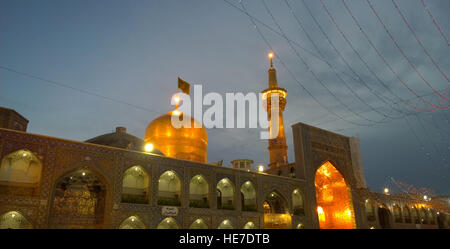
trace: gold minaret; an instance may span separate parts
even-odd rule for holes
[[[270,67],[268,71],[268,78],[269,88],[262,91],[262,96],[264,103],[264,105],[268,113],[269,127],[269,134],[273,134],[277,129],[272,128],[272,112],[278,113],[278,135],[275,137],[276,134],[272,135],[276,138],[269,139],[269,144],[268,148],[270,155],[270,159],[269,168],[276,168],[282,165],[288,164],[286,139],[284,130],[283,117],[283,112],[285,108],[286,104],[286,98],[287,90],[278,87],[276,75],[276,71],[273,65],[272,59],[274,54],[269,52],[268,56],[270,60]],[[278,106],[271,106],[272,98],[277,98],[276,93],[278,96]]]

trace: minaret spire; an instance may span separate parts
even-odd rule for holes
[[[277,88],[278,86],[277,82],[276,71],[274,67],[273,66],[273,56],[274,56],[273,52],[272,52],[268,54],[269,60],[270,58],[270,67],[268,71],[269,87],[270,88]]]
[[[286,90],[278,87],[275,67],[274,69],[273,64],[273,57],[274,55],[271,51],[268,55],[270,62],[270,67],[268,71],[268,82],[269,88],[264,90],[262,93],[263,98],[265,107],[268,113],[269,125],[269,133],[271,134],[277,132],[276,137],[271,137],[269,140],[269,144],[268,148],[270,156],[269,168],[276,168],[280,166],[288,164],[287,153],[287,148],[283,120],[283,112],[285,108],[286,102]],[[272,106],[272,101],[277,101],[279,104]],[[278,125],[278,127],[274,127],[274,125]]]

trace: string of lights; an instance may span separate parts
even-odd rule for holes
[[[440,96],[443,101],[449,102],[449,100],[439,92],[435,90],[433,86],[426,80],[416,67],[410,60],[409,58],[404,51],[400,46],[389,30],[386,25],[382,20],[378,13],[375,9],[372,4],[369,0],[366,0],[366,1],[376,18],[390,38],[394,44],[395,46],[400,52],[407,62],[413,69],[417,74],[422,81],[430,88],[434,91],[436,95]],[[447,109],[450,108],[448,105],[447,107],[446,107],[442,109]],[[434,107],[437,108],[441,109],[443,108],[438,106],[439,107]]]
[[[407,102],[402,102],[406,105],[418,111],[423,112],[433,112],[437,109],[449,109],[450,107],[440,107],[440,105],[435,105],[424,98],[422,97],[416,92],[404,81],[400,78],[398,74],[393,68],[387,61],[381,53],[375,46],[359,22],[356,18],[351,10],[346,3],[345,0],[341,0],[345,8],[360,31],[369,44],[375,52],[389,69],[395,77],[399,83],[400,83],[405,87],[407,88],[409,92],[418,97],[420,101],[427,105],[432,107],[434,109],[426,109],[420,108],[410,104]]]
[[[405,115],[405,121],[406,125],[411,132],[418,143],[423,153],[425,153],[426,156],[432,165],[440,165],[439,163],[435,161],[435,159],[430,152],[425,151],[426,149],[425,145],[418,135],[414,130],[411,124],[411,123]]]
[[[373,71],[366,61],[364,60],[360,54],[356,49],[352,43],[345,34],[337,23],[335,19],[329,11],[326,6],[322,0],[320,0],[321,5],[333,24],[340,34],[360,60],[366,68],[377,80],[386,90],[398,99],[399,99],[403,102],[406,102],[401,97],[396,94],[388,87],[386,83],[379,78],[377,74]],[[368,88],[371,89],[368,85],[368,84],[363,81],[362,83]],[[404,113],[403,112],[403,111],[402,111],[392,108],[398,112]],[[328,39],[330,43],[331,43],[331,39]],[[380,95],[380,99],[384,99],[381,97]],[[317,21],[315,22],[319,25]],[[349,64],[350,70],[351,68]]]
[[[440,213],[446,214],[446,215],[450,214],[450,210],[447,209],[445,203],[442,201],[431,198],[430,197],[435,195],[434,191],[423,187],[419,188],[416,187],[412,185],[400,182],[396,180],[392,177],[389,177],[390,181],[399,189],[399,192],[405,194],[410,198],[420,203],[428,202],[432,202],[433,208],[434,206],[435,211],[438,211],[438,215]]]
[[[418,123],[422,129],[425,135],[429,141],[429,142],[432,146],[436,155],[440,155],[442,157],[443,165],[441,166],[445,167],[445,158],[444,154],[446,153],[441,153],[439,149],[436,145],[436,143],[434,143],[431,141],[431,137],[428,131],[428,129],[426,129],[420,118],[416,115],[414,115],[418,122]],[[437,164],[440,165],[441,165],[441,163]]]
[[[448,45],[450,45],[450,43],[444,34],[442,30],[438,24],[437,21],[431,13],[431,12],[426,4],[424,0],[420,0],[423,7],[432,20],[435,25],[436,29],[439,31],[441,36],[447,44]]]
[[[262,21],[258,18],[245,11],[236,5],[232,3],[228,0],[222,0],[230,6],[241,12],[245,15],[252,19],[256,23],[260,24],[261,26],[265,28],[269,31],[275,34],[280,37],[284,38],[282,34],[274,28]],[[318,60],[325,63],[329,62],[325,59],[316,54],[312,51],[310,49],[306,48],[295,41],[289,38],[288,38],[293,45],[303,50],[311,55]],[[355,76],[348,73],[344,71],[339,72],[356,81],[359,80],[355,78]],[[241,0],[238,1],[241,2]]]
[[[353,110],[346,104],[334,93],[329,89],[311,68],[306,61],[289,41],[289,39],[286,39],[287,36],[282,28],[276,20],[264,0],[262,0],[262,2],[266,10],[270,16],[280,32],[286,40],[291,48],[304,65],[306,68],[321,85],[343,106],[349,111],[357,116],[366,120],[370,122],[380,123],[389,118],[392,118],[380,112],[369,105],[363,100],[344,82],[344,84],[353,94],[355,96],[363,103],[367,105],[371,110],[376,112],[385,117],[383,120],[379,121],[367,118],[358,113]]]
[[[430,61],[434,66],[441,74],[447,81],[449,84],[450,82],[450,81],[447,75],[443,72],[439,66],[434,60],[425,47],[420,39],[419,39],[404,15],[401,11],[398,5],[395,1],[396,0],[391,0],[395,7],[397,12],[401,17],[404,23],[405,23],[409,30],[412,34],[417,42],[421,47],[424,52],[427,56]]]
[[[411,97],[411,98],[406,100],[406,101],[410,101],[415,99],[427,96],[434,95],[434,93],[432,92],[425,94],[417,96],[418,97]],[[322,125],[320,124],[330,123],[338,120],[340,119],[334,119],[326,122],[322,121],[322,122],[313,123],[313,125]],[[399,105],[401,101],[397,101],[392,104],[393,108],[394,108]],[[405,115],[411,115],[414,113],[412,112],[404,112]],[[405,117],[403,116],[398,119]],[[344,116],[345,118],[349,116]],[[378,107],[381,108],[383,107]]]
[[[286,65],[279,55],[275,54],[275,56],[279,61],[282,66],[294,80],[297,84],[299,84],[304,91],[317,103],[323,108],[340,119],[346,122],[360,126],[371,126],[374,124],[367,124],[355,122],[351,120],[348,120],[344,118],[340,115],[329,108],[320,101],[303,85],[292,72]],[[228,1],[229,0],[222,0],[231,6],[241,11],[247,15],[255,28],[259,35],[263,40],[271,51],[274,51],[271,45],[261,31],[256,23],[255,19],[249,14],[242,2],[243,1],[240,2],[242,7],[242,9]]]
[[[301,28],[303,32],[311,43],[315,49],[318,54],[322,57],[325,58],[324,54],[321,51],[313,40],[309,33],[295,13],[290,5],[287,0],[284,0],[285,4],[286,4],[297,23]],[[366,81],[362,81],[360,76],[352,69],[351,70],[358,78],[359,79],[354,81],[361,83],[367,88],[371,91],[372,95],[373,94],[384,103],[388,106],[389,104],[381,95],[381,93],[378,93],[373,89],[364,82]],[[332,70],[338,79],[348,88],[349,88],[348,84],[342,79],[335,68],[327,61],[326,63]],[[367,101],[361,99],[357,93],[355,93],[350,87],[350,91],[355,94],[360,101],[369,106],[369,108],[373,109],[373,107],[372,106],[367,104]],[[382,113],[380,114],[386,117],[387,116],[390,118],[394,118],[394,117],[386,115]],[[268,9],[266,5],[266,8],[269,12],[270,15],[270,9]],[[341,56],[341,53],[338,53],[339,56]],[[381,112],[375,111],[379,114]],[[349,66],[351,65],[346,64]]]

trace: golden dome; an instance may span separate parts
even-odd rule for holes
[[[184,114],[177,110],[167,113],[155,119],[147,126],[144,139],[146,143],[152,143],[156,149],[162,152],[165,156],[188,160],[206,163],[207,157],[207,134],[206,130],[202,125],[202,128],[194,128],[194,123],[200,124],[199,122],[189,116]],[[191,122],[191,127],[189,128],[184,127],[176,128],[172,125],[171,119],[173,113],[176,115],[180,115],[180,120],[187,117]]]

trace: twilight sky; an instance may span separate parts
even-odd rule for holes
[[[444,94],[449,87],[446,77],[450,72],[450,46],[446,40],[450,35],[450,0],[423,0],[437,21],[441,34],[419,0],[371,0],[373,7],[403,53],[395,45],[365,0],[344,0],[369,39],[385,61],[372,48],[340,0],[322,0],[325,7],[317,0],[289,0],[264,0],[241,1],[245,8],[236,0],[148,1],[118,1],[2,0],[0,4],[0,106],[14,109],[29,119],[29,132],[82,141],[114,130],[116,126],[126,126],[129,133],[143,138],[145,128],[150,121],[173,108],[170,104],[170,96],[177,91],[177,76],[195,84],[202,84],[204,93],[217,92],[225,96],[226,92],[259,92],[267,87],[268,53],[272,48],[277,56],[274,60],[280,86],[288,90],[285,120],[290,162],[294,160],[291,125],[300,121],[345,135],[360,137],[364,171],[368,186],[377,193],[387,186],[395,190],[390,178],[431,189],[440,194],[450,194],[450,142],[450,110],[437,110],[431,114],[418,111],[402,103],[402,99],[419,109],[430,109],[414,93],[435,105],[450,106]],[[226,165],[233,159],[246,158],[254,160],[256,165],[268,163],[267,142],[259,139],[259,129],[208,129],[208,163],[223,160]],[[395,3],[430,57],[424,51],[395,8]],[[40,80],[36,77],[109,98],[104,98]],[[327,9],[347,41],[332,22]],[[389,65],[405,85],[398,81]],[[244,11],[257,20],[252,22]],[[10,70],[25,73],[34,77],[16,73]],[[227,1],[242,10],[232,7]]]

